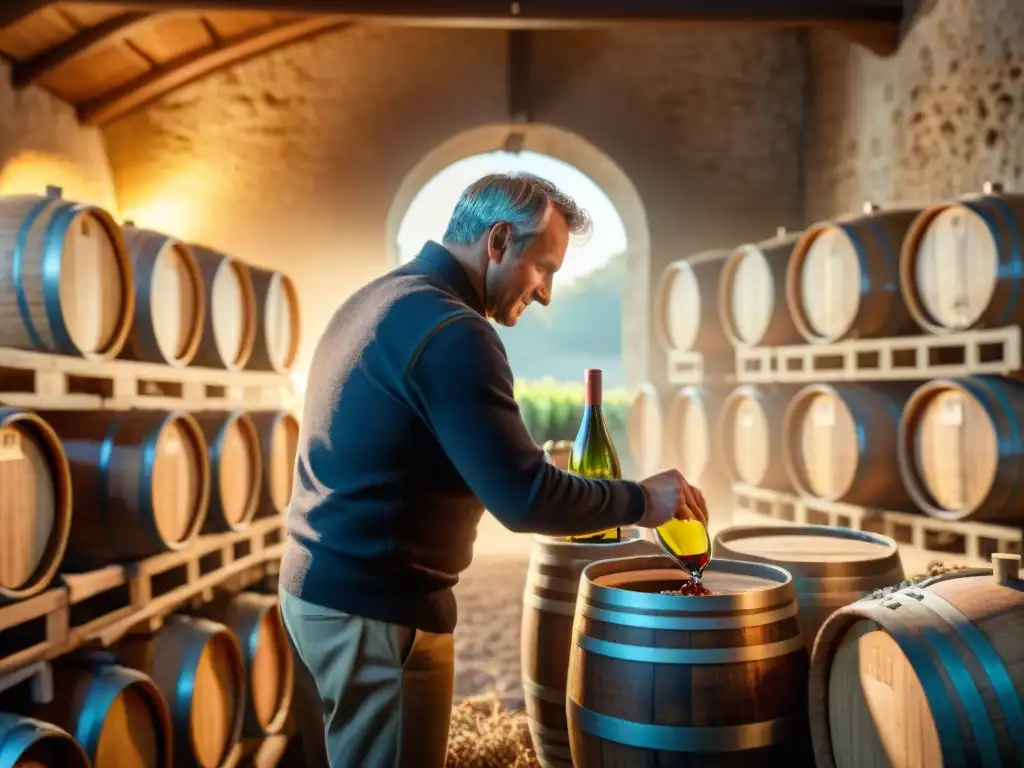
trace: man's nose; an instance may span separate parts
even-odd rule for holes
[[[534,291],[533,297],[534,301],[538,302],[543,306],[549,306],[551,299],[551,295],[549,291],[542,287]]]

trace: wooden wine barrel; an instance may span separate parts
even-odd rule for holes
[[[730,348],[718,316],[718,285],[729,251],[713,250],[673,262],[663,272],[656,291],[654,312],[656,337],[665,351],[716,351]]]
[[[207,444],[211,479],[210,503],[201,533],[216,533],[245,530],[256,513],[261,496],[263,471],[259,432],[249,415],[243,411],[205,411],[192,414],[202,431]]]
[[[259,411],[248,414],[260,435],[261,452],[263,467],[263,478],[261,500],[258,512],[259,517],[286,513],[291,496],[299,432],[299,424],[295,417],[287,411]]]
[[[864,214],[818,223],[808,228],[794,247],[787,271],[787,302],[791,316],[799,332],[811,343],[833,343],[844,339],[895,336],[914,332],[918,330],[903,300],[899,287],[899,254],[904,235],[920,211],[916,208],[896,208],[879,211],[867,203]]]
[[[627,415],[627,439],[629,448],[634,460],[644,475],[649,475],[661,470],[664,458],[664,437],[662,396],[652,384],[644,384],[638,389]]]
[[[613,559],[587,566],[583,571],[574,623],[566,705],[573,763],[588,768],[625,765],[778,766],[807,765],[810,749],[807,730],[806,695],[808,655],[803,642],[794,587],[789,573],[772,565],[715,559],[708,565],[702,581],[714,595],[700,597],[659,594],[664,590],[676,590],[687,579],[671,559],[662,554]]]
[[[122,358],[165,364],[178,368],[187,366],[195,356],[202,338],[207,308],[203,277],[191,249],[185,244],[168,235],[151,230],[127,226],[122,230],[133,260],[136,301],[132,328]]]
[[[191,249],[203,276],[206,311],[202,339],[191,364],[230,370],[240,370],[246,366],[253,352],[257,325],[257,313],[251,271],[243,262],[203,246],[192,244]]]
[[[719,413],[718,433],[720,437],[722,462],[731,481],[763,488],[784,491],[791,489],[783,458],[782,425],[786,407],[795,390],[792,386],[768,387],[745,384],[732,391],[724,400]]]
[[[876,590],[900,583],[906,578],[896,542],[887,536],[833,526],[735,526],[721,530],[714,538],[713,557],[777,565],[791,574],[800,610],[800,619],[807,650],[811,652],[819,627],[836,610]]]
[[[39,593],[48,587],[62,562],[70,536],[72,517],[72,494],[70,466],[59,438],[50,425],[37,414],[18,408],[0,407],[0,601],[24,599]]]
[[[294,666],[286,634],[280,615],[276,596],[244,592],[233,597],[227,606],[224,622],[234,633],[243,652],[246,681],[246,702],[242,736],[247,737],[258,737],[279,732],[289,714],[294,685]]]
[[[713,389],[688,386],[678,391],[669,404],[665,430],[667,434],[665,439],[666,465],[677,468],[690,483],[699,485],[712,469],[720,452],[716,428],[718,417],[724,398],[723,393]]]
[[[996,327],[1024,323],[1024,258],[1021,222],[1024,217],[1024,195],[1003,194],[997,185],[986,184],[984,194],[967,196],[926,208],[915,220],[904,238],[900,267],[900,284],[907,307],[918,324],[931,333],[945,333],[983,327]]]
[[[535,536],[525,590],[521,632],[521,678],[530,730],[539,762],[546,768],[572,768],[566,718],[566,688],[573,621],[580,575],[584,567],[597,560],[658,552],[657,544],[640,537],[636,528],[623,529],[624,541],[604,543],[574,543],[552,537]]]
[[[902,508],[910,502],[898,470],[898,441],[900,414],[913,390],[913,385],[898,383],[880,384],[813,384],[806,386],[793,396],[786,411],[783,424],[783,455],[788,476],[793,487],[802,495],[835,501],[892,509]]]
[[[734,346],[780,346],[804,343],[794,323],[786,301],[786,276],[790,255],[801,234],[787,232],[781,227],[776,237],[762,242],[740,246],[729,255],[722,270],[718,288],[718,305],[722,327],[726,335]]]
[[[111,654],[96,654],[90,657],[60,663],[54,667],[55,697],[50,703],[33,707],[33,716],[55,724],[75,735],[89,759],[93,768],[171,768],[178,763],[173,762],[173,735],[168,702],[150,677],[139,671],[120,665]]]
[[[128,411],[39,411],[39,415],[51,425],[65,446],[71,470],[74,509],[63,569],[75,571],[104,567],[112,562],[136,561],[163,552],[185,549],[201,530],[207,514],[210,495],[210,475],[206,442],[197,421],[187,412],[158,410],[136,410]]]
[[[0,713],[0,768],[91,768],[89,760],[79,744],[70,734],[54,725],[35,719]]]
[[[256,325],[253,352],[246,366],[250,370],[273,371],[283,373],[291,369],[299,352],[300,338],[300,315],[298,294],[291,279],[280,272],[250,267],[249,268],[253,284],[256,310]]]
[[[175,764],[192,768],[219,768],[240,738],[244,714],[246,677],[242,652],[238,642],[227,626],[206,619],[172,614],[161,630],[151,637],[130,636],[123,641],[122,657],[132,666],[149,674],[167,699],[174,727]]]
[[[1024,623],[1024,594],[1019,581],[1007,586],[998,583],[989,570],[950,572],[900,590],[881,599],[865,598],[836,612],[823,624],[813,653],[809,690],[809,711],[816,761],[818,768],[859,768],[863,766],[891,766],[895,768],[995,768],[1024,765],[1024,664],[1021,660],[1021,627]]]
[[[1024,518],[1020,508],[1024,501],[1024,482],[1019,471],[1024,452],[1021,436],[1024,422],[1024,385],[997,377],[981,376],[962,379],[936,379],[923,384],[912,394],[903,411],[899,431],[899,467],[904,485],[918,507],[932,516],[947,520],[1001,521],[1019,525]]]
[[[134,313],[135,297],[132,263],[121,230],[109,213],[99,207],[62,200],[60,189],[50,187],[46,196],[17,195],[0,197],[0,272],[8,277],[0,283],[0,346],[77,356],[98,361],[116,358],[127,340]]]

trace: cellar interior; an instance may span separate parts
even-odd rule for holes
[[[0,768],[326,767],[319,698],[279,616],[278,581],[312,351],[336,308],[363,285],[400,264],[399,233],[420,192],[449,168],[486,153],[543,156],[576,169],[605,194],[624,231],[613,356],[622,382],[605,407],[631,480],[677,467],[709,500],[707,596],[679,594],[682,571],[642,532],[605,545],[515,534],[485,516],[472,564],[457,584],[455,691],[446,765],[457,768],[735,765],[916,768],[1024,766],[1024,592],[1018,571],[1024,533],[1024,194],[1024,4],[1018,0],[745,0],[733,2],[341,0],[4,0],[0,5]],[[522,388],[521,412],[537,442],[562,469],[583,408],[581,388],[564,403],[540,386]],[[434,206],[441,232],[452,207]]]

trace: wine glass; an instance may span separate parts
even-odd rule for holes
[[[704,523],[695,519],[679,519],[675,518],[654,529],[654,538],[661,547],[678,565],[689,573],[694,582],[700,583],[704,571],[712,558],[710,536]]]

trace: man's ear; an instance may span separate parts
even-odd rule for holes
[[[505,255],[508,249],[511,237],[511,228],[506,222],[499,222],[493,226],[489,233],[487,247],[489,260],[497,264],[501,262]]]

